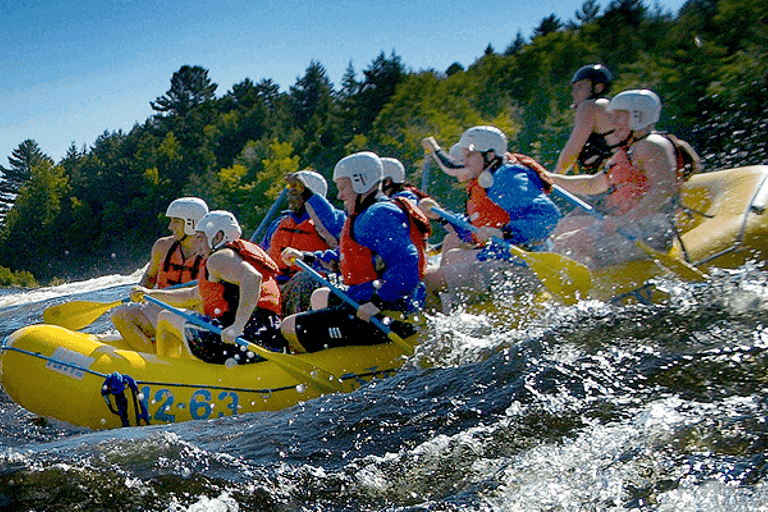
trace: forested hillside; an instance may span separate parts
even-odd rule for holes
[[[402,159],[409,171],[409,181],[420,186],[423,156],[419,141],[430,134],[448,148],[467,127],[478,124],[496,124],[509,135],[512,149],[535,157],[551,168],[568,136],[572,120],[569,80],[577,67],[600,61],[615,73],[614,92],[641,86],[656,90],[665,105],[658,128],[670,131],[690,141],[700,152],[707,170],[768,162],[768,37],[765,4],[756,0],[691,0],[677,13],[669,13],[639,0],[614,0],[603,8],[587,0],[570,21],[547,16],[531,36],[510,33],[508,48],[490,48],[467,69],[456,63],[446,70],[413,70],[394,52],[381,54],[359,73],[350,65],[340,85],[331,83],[321,62],[310,61],[304,75],[284,91],[270,79],[255,83],[247,77],[224,93],[208,77],[209,70],[189,63],[172,75],[168,91],[158,98],[147,98],[156,114],[126,133],[106,130],[90,147],[72,147],[60,162],[54,162],[34,140],[23,141],[12,156],[0,192],[5,199],[16,197],[0,231],[0,267],[32,272],[43,284],[55,277],[66,279],[134,270],[147,260],[152,241],[166,232],[165,208],[170,201],[182,195],[202,196],[211,207],[229,209],[238,216],[248,235],[259,223],[279,193],[283,174],[311,166],[330,178],[335,162],[348,153],[365,149]],[[460,207],[451,180],[432,172],[428,190],[451,206]]]

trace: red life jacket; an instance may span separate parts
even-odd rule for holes
[[[489,226],[496,228],[501,228],[511,220],[508,212],[494,202],[488,197],[486,189],[481,186],[476,178],[469,181],[466,186],[466,191],[468,195],[468,200],[466,209],[471,223],[477,227]]]
[[[432,233],[432,228],[429,219],[426,215],[413,201],[401,196],[396,196],[391,199],[408,215],[410,231],[409,237],[417,249],[419,258],[419,279],[424,279],[428,262],[427,247],[429,237]]]
[[[281,314],[281,302],[280,291],[275,276],[279,271],[277,265],[268,255],[265,251],[258,246],[245,240],[240,239],[233,242],[229,242],[222,247],[232,249],[259,272],[262,276],[261,292],[257,308],[271,311],[277,314]],[[206,265],[204,263],[198,283],[199,292],[202,298],[204,313],[212,318],[220,318],[228,314],[233,316],[237,310],[239,299],[239,287],[231,283],[209,281]]]
[[[189,282],[197,278],[201,265],[204,260],[202,255],[197,255],[184,259],[181,248],[181,243],[177,240],[172,244],[167,253],[162,266],[158,271],[156,278],[156,288],[164,288],[173,285]]]
[[[651,188],[647,175],[630,161],[628,154],[628,148],[624,147],[617,151],[608,162],[608,168],[606,172],[609,195],[605,198],[604,207],[607,213],[617,216],[625,214],[637,204],[643,196]]]
[[[322,251],[331,248],[328,244],[318,233],[314,221],[309,217],[302,222],[298,223],[293,215],[286,215],[280,222],[271,238],[268,253],[272,260],[277,262],[281,274],[291,276],[301,269],[296,265],[289,267],[282,261],[281,254],[285,248],[290,247],[309,252]]]
[[[357,214],[348,216],[343,227],[339,246],[340,258],[340,272],[346,285],[353,286],[373,281],[379,278],[379,273],[373,263],[373,252],[368,248],[358,243],[352,236],[352,227]],[[426,240],[430,234],[425,234],[425,224],[431,234],[431,226],[427,217],[411,200],[401,197],[391,199],[406,213],[409,219],[410,238],[416,247],[419,254],[419,275],[421,280],[424,276],[427,264]]]

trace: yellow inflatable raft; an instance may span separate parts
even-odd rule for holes
[[[318,352],[298,355],[275,354],[274,359],[230,367],[205,363],[190,356],[173,358],[135,352],[126,348],[120,340],[109,343],[92,334],[86,334],[51,325],[34,325],[20,329],[6,338],[0,347],[0,377],[4,388],[14,401],[31,412],[93,429],[115,428],[127,424],[136,425],[144,414],[151,424],[180,422],[195,419],[207,419],[258,411],[279,410],[333,391],[349,392],[374,378],[386,377],[394,373],[404,360],[403,352],[393,342],[376,345],[333,348]]]
[[[670,251],[664,255],[665,262],[649,259],[624,263],[591,272],[589,291],[580,298],[619,303],[638,302],[650,303],[663,300],[669,296],[653,284],[653,279],[664,276],[686,278],[664,266],[674,258],[699,270],[705,275],[714,268],[735,269],[750,261],[763,262],[768,256],[768,166],[760,165],[705,173],[694,175],[683,185],[680,200],[681,206],[676,223],[680,236]],[[505,297],[501,300],[464,302],[464,306],[469,313],[490,315],[510,326],[521,327],[547,307],[556,297],[544,287],[532,293],[529,285],[523,285],[519,296]]]
[[[134,424],[145,414],[151,423],[169,423],[285,408],[330,392],[349,392],[372,379],[393,374],[406,358],[402,349],[393,343],[337,348],[301,355],[276,354],[263,362],[231,367],[204,363],[189,356],[170,357],[134,352],[118,341],[108,342],[96,336],[49,325],[35,325],[20,329],[5,339],[0,347],[0,378],[6,391],[21,406],[35,413],[95,429],[118,427],[126,423]],[[678,224],[682,236],[667,256],[686,260],[706,272],[713,267],[735,268],[750,260],[763,261],[768,253],[768,166],[754,166],[695,175],[684,186],[681,200],[683,207]],[[631,262],[592,273],[589,297],[604,300],[642,297],[648,280],[668,272],[661,265],[649,260]],[[506,303],[527,319],[533,315],[541,301],[537,300],[527,307]]]
[[[685,261],[705,272],[714,267],[723,268],[736,268],[751,260],[764,261],[768,255],[768,216],[765,211],[768,206],[768,166],[752,166],[693,175],[683,186],[681,197],[682,208],[678,216],[677,225],[680,236],[667,256]],[[649,279],[668,273],[665,268],[652,260],[630,262],[600,270],[592,273],[592,288],[588,296],[604,300],[611,300],[635,295],[637,290],[642,290]]]

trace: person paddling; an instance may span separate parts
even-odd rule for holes
[[[208,206],[202,199],[195,197],[183,197],[170,202],[165,214],[170,220],[168,228],[173,235],[160,238],[153,244],[149,263],[139,283],[142,287],[162,289],[172,285],[183,284],[197,279],[203,260],[203,256],[199,249],[195,236],[197,223],[208,211]],[[115,309],[111,315],[112,322],[122,337],[133,350],[154,353],[157,319],[161,309],[151,304],[126,304]]]
[[[260,244],[281,269],[276,278],[281,287],[283,306],[283,314],[287,315],[308,310],[312,291],[318,287],[313,279],[294,265],[288,265],[283,262],[280,255],[285,248],[292,247],[305,251],[322,251],[336,247],[347,214],[336,208],[326,199],[328,185],[324,177],[314,170],[306,169],[286,176],[289,209],[270,225]]]
[[[433,138],[424,139],[423,144],[444,171],[464,184],[468,197],[466,212],[469,221],[476,229],[475,234],[452,225],[443,242],[440,266],[428,270],[425,280],[431,302],[440,298],[446,313],[454,292],[461,289],[473,292],[484,292],[509,264],[496,258],[508,259],[509,251],[487,242],[495,237],[528,250],[547,250],[547,239],[560,218],[560,211],[544,191],[548,184],[542,178],[544,169],[532,159],[523,155],[507,153],[508,144],[506,135],[495,126],[475,126],[463,132],[457,147],[461,152],[461,161],[457,162],[446,155]],[[426,212],[438,204],[428,199],[419,203]]]
[[[240,337],[274,350],[284,349],[285,343],[279,331],[281,309],[280,290],[276,280],[279,270],[277,265],[259,246],[241,238],[242,230],[233,213],[216,209],[204,216],[198,224],[196,237],[206,258],[196,287],[186,289],[154,290],[138,287],[131,294],[132,299],[139,301],[147,295],[173,306],[187,308],[201,305],[206,321],[223,329],[220,335],[194,326],[172,312],[164,311],[159,314],[157,342],[159,354],[178,357],[185,351],[206,362],[217,364],[244,364],[255,360],[237,346],[235,340]]]
[[[609,99],[608,95],[612,82],[612,75],[606,67],[600,64],[593,64],[578,68],[571,81],[573,104],[575,111],[574,126],[566,144],[561,151],[554,172],[560,174],[567,173],[580,174],[584,173],[593,174],[599,171],[601,166],[613,153],[605,137],[613,131],[612,113],[608,110]]]
[[[551,174],[551,180],[573,194],[582,195],[606,194],[601,212],[605,217],[601,219],[586,215],[567,217],[557,225],[553,240],[555,251],[583,262],[594,269],[630,260],[647,258],[647,254],[629,238],[640,240],[655,250],[668,251],[674,239],[673,212],[683,179],[678,172],[676,152],[671,141],[662,134],[654,132],[655,124],[659,121],[662,106],[659,97],[649,89],[623,91],[611,100],[608,109],[614,116],[614,129],[607,139],[614,146],[615,154],[607,161],[603,171],[594,175],[567,176]]]
[[[283,321],[281,329],[291,348],[297,352],[309,352],[346,345],[383,343],[388,341],[386,334],[368,320],[384,311],[415,312],[423,306],[424,290],[421,280],[426,264],[426,255],[422,246],[413,241],[423,236],[415,226],[415,222],[430,223],[415,205],[408,211],[385,196],[381,190],[383,167],[381,160],[375,153],[364,151],[342,158],[335,167],[333,177],[338,189],[338,198],[343,201],[347,215],[338,249],[322,252],[305,252],[292,248],[285,249],[281,258],[288,264],[299,258],[309,264],[334,261],[338,262],[340,273],[350,298],[361,306],[356,311],[346,304],[333,303],[328,289],[317,290],[312,299],[314,311],[288,316]],[[415,332],[409,324],[395,320],[390,326],[399,336],[406,338]]]

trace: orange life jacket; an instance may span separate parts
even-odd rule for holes
[[[426,215],[413,201],[401,196],[398,196],[391,199],[408,215],[409,220],[410,234],[410,238],[416,247],[419,255],[419,279],[424,279],[428,262],[427,247],[429,237],[432,233],[432,229],[430,221]]]
[[[289,267],[282,261],[281,254],[285,248],[290,247],[309,252],[322,251],[331,248],[328,244],[318,233],[313,219],[309,218],[299,223],[293,215],[286,215],[279,223],[270,240],[268,255],[278,264],[281,275],[291,276],[301,269],[296,265]]]
[[[340,259],[340,272],[346,285],[353,286],[373,281],[379,278],[379,274],[373,262],[373,252],[368,248],[358,243],[352,236],[352,228],[354,221],[358,214],[348,216],[342,229],[339,247]],[[431,234],[431,226],[427,217],[411,200],[401,197],[391,199],[406,213],[409,219],[410,238],[416,247],[419,254],[419,275],[421,280],[424,276],[427,264],[426,241],[429,235],[424,232],[426,224]]]
[[[476,227],[490,226],[496,228],[501,228],[510,221],[509,213],[489,198],[486,189],[481,186],[476,178],[469,181],[466,186],[466,190],[468,197],[466,209],[468,215],[471,223]]]
[[[196,279],[204,259],[202,255],[197,255],[184,259],[181,248],[181,243],[177,240],[172,244],[167,253],[162,266],[158,271],[156,278],[156,285],[157,289],[192,281]]]
[[[608,214],[617,216],[625,214],[635,206],[650,188],[650,183],[646,174],[630,161],[628,154],[628,148],[620,148],[608,162],[608,168],[606,172],[608,183],[608,194],[604,202],[604,208]]]
[[[226,244],[221,248],[228,248],[233,250],[256,269],[262,275],[261,294],[256,308],[270,310],[277,314],[281,314],[281,303],[280,290],[275,277],[279,270],[276,263],[271,259],[265,251],[258,246],[245,240],[240,239]],[[212,318],[221,318],[227,315],[233,316],[238,306],[239,298],[239,287],[231,283],[219,282],[213,282],[209,280],[206,266],[204,263],[198,283],[198,287],[202,300],[204,313]]]

